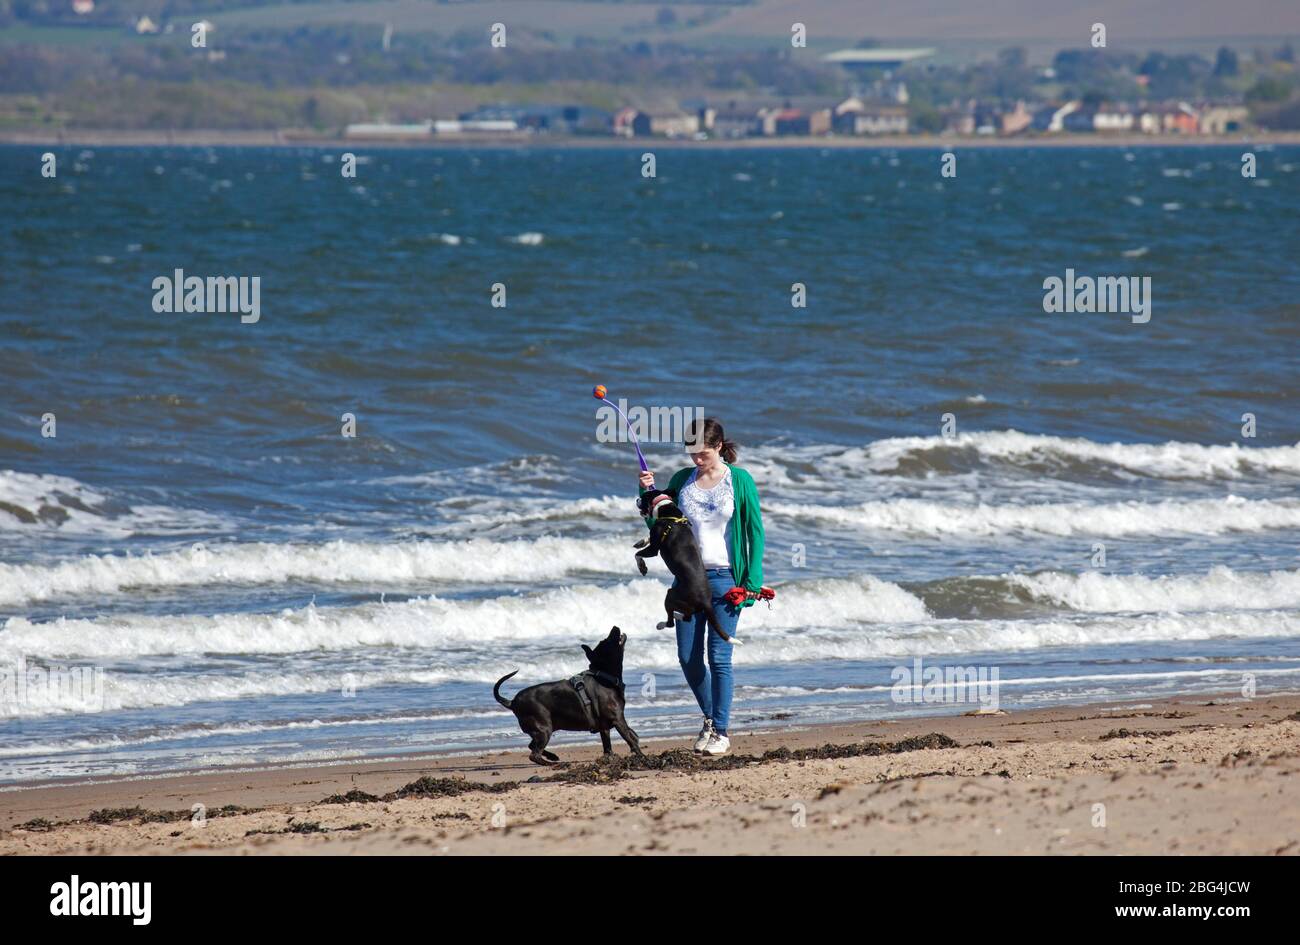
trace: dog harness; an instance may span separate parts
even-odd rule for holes
[[[660,517],[656,518],[656,522],[666,524],[660,534],[661,540],[669,535],[676,524],[685,524],[689,526],[689,518],[678,516],[673,517]]]
[[[593,697],[588,688],[593,682],[597,682],[621,692],[625,689],[621,679],[617,679],[610,674],[603,671],[595,671],[589,670],[571,677],[568,681],[573,687],[578,697],[589,725],[589,731],[595,733],[600,731]]]

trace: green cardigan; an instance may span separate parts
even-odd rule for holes
[[[764,551],[764,531],[757,488],[752,477],[745,469],[727,464],[731,472],[735,506],[731,521],[730,564],[738,586],[757,593],[763,586],[762,560]],[[693,466],[676,471],[666,490],[678,493],[694,470]],[[742,606],[751,606],[755,601],[749,598]],[[648,528],[652,519],[645,518]]]

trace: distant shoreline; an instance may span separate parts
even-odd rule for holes
[[[446,136],[412,140],[376,138],[348,138],[281,131],[194,130],[190,131],[106,130],[79,130],[45,131],[0,130],[0,144],[21,146],[158,147],[341,147],[423,149],[515,148],[522,149],[645,149],[649,148],[750,150],[803,148],[880,150],[885,149],[1087,147],[1173,147],[1250,145],[1300,145],[1300,132],[1265,132],[1215,136],[1072,134],[1026,137],[916,135],[859,137],[762,137],[700,141],[649,137],[634,138],[528,135],[454,137]]]

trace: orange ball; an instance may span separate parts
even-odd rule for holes
[[[593,396],[603,400],[606,396],[607,391],[605,385],[597,385],[593,390]]]

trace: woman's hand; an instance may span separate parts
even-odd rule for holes
[[[646,490],[650,490],[654,489],[655,478],[653,472],[647,470],[640,473],[639,478],[639,483],[642,488]]]

